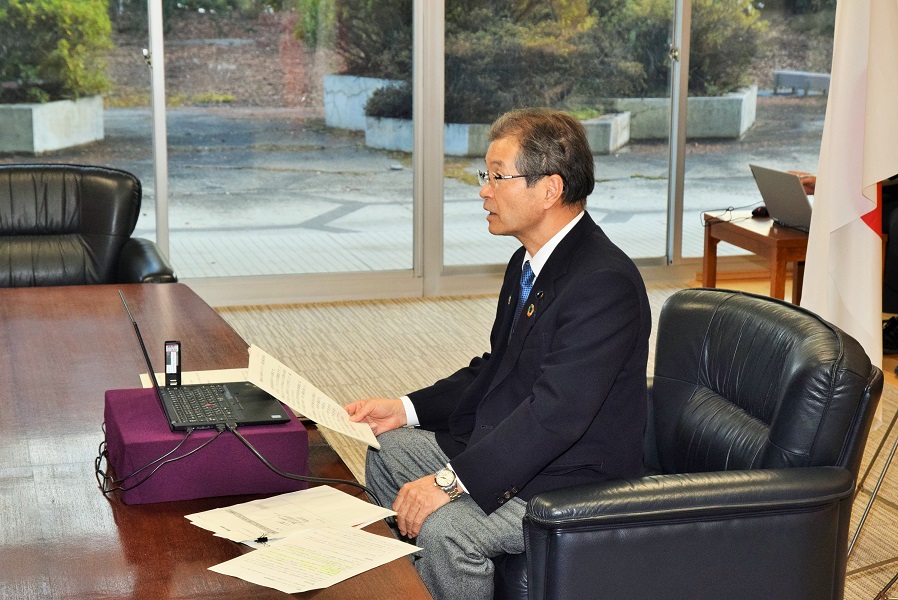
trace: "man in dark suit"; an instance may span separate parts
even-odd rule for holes
[[[370,398],[346,406],[352,420],[368,422],[381,443],[381,450],[368,452],[366,483],[396,511],[398,530],[423,548],[415,563],[434,598],[492,598],[493,556],[524,552],[522,520],[526,500],[538,492],[588,482],[639,476],[642,470],[642,443],[646,417],[646,368],[651,314],[642,278],[632,261],[612,243],[583,209],[594,186],[594,162],[581,123],[563,112],[539,109],[510,112],[493,123],[480,190],[491,234],[515,236],[522,244],[507,267],[490,339],[490,351],[443,380],[400,399]]]

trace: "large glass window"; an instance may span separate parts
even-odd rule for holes
[[[745,218],[751,209],[763,204],[749,167],[749,163],[785,171],[816,172],[829,82],[835,12],[829,2],[718,2],[711,0],[693,0],[689,90],[690,94],[683,219],[683,257],[695,257],[703,255],[703,212],[727,218]],[[719,255],[747,253],[729,244],[719,244]]]
[[[488,124],[505,111],[523,106],[549,106],[570,112],[584,121],[595,156],[597,185],[588,202],[588,210],[609,236],[633,257],[661,257],[665,250],[667,192],[667,135],[663,104],[669,96],[669,70],[665,62],[670,40],[672,4],[634,0],[626,2],[599,2],[586,0],[540,3],[524,3],[505,0],[482,1],[448,0],[446,7],[446,143],[448,184],[445,202],[445,264],[504,263],[519,243],[511,238],[495,238],[488,233],[473,171],[483,168]],[[645,134],[632,120],[646,118],[644,109],[631,107],[632,98],[652,97],[649,102],[661,107],[661,127]]]
[[[412,269],[412,188],[410,119],[401,120],[383,143],[369,142],[365,114],[366,100],[375,90],[411,78],[411,6],[355,1],[274,3],[200,0],[178,4],[167,13],[165,38],[170,206],[171,257],[181,277],[206,277]],[[386,70],[380,67],[387,57],[393,59]],[[394,39],[384,35],[402,29]]]
[[[149,113],[150,83],[149,71],[142,51],[147,45],[147,7],[134,0],[122,0],[112,3],[101,0],[83,0],[75,6],[61,2],[34,2],[4,3],[0,16],[0,137],[0,163],[69,163],[98,165],[124,169],[135,173],[144,184],[144,213],[151,216],[141,219],[142,230],[153,235],[152,200],[153,169]]]
[[[518,241],[488,234],[475,174],[483,165],[488,124],[503,111],[520,106],[548,105],[571,111],[586,123],[595,153],[597,185],[587,207],[608,234],[634,259],[656,259],[668,254],[669,150],[671,63],[676,60],[673,0],[560,0],[544,3],[503,0],[287,0],[163,0],[170,254],[181,278],[392,271],[405,278],[436,278],[475,270],[420,268],[422,254],[434,255],[432,241],[440,236],[442,265],[453,267],[504,264]],[[689,71],[681,247],[671,248],[671,260],[702,255],[702,213],[758,205],[760,200],[748,163],[786,170],[815,171],[825,110],[834,12],[825,2],[691,0]],[[147,5],[139,0],[97,3],[109,18],[111,46],[100,57],[111,86],[104,94],[104,139],[40,153],[13,152],[0,156],[0,162],[72,162],[108,165],[134,171],[144,184],[144,204],[136,235],[155,238],[156,183],[152,142],[151,73],[142,51],[148,47]],[[411,68],[433,88],[435,31],[443,42],[445,97],[444,158],[430,147],[413,161],[412,97],[419,98]],[[26,48],[18,43],[0,59],[4,99],[25,89],[29,71]],[[442,159],[442,186],[421,189],[412,172]],[[437,6],[442,19],[413,43],[415,18]],[[40,47],[50,47],[51,16],[34,36]],[[434,105],[429,99],[417,125],[426,124]],[[77,27],[61,33],[70,44],[83,31]],[[4,126],[0,138],[12,138],[12,129]],[[27,41],[27,31],[6,38]],[[720,254],[740,252],[721,244]],[[443,220],[434,226],[435,205]],[[403,293],[422,289],[409,283]]]

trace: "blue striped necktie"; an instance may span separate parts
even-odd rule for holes
[[[514,329],[517,321],[520,315],[524,310],[525,303],[532,289],[535,277],[530,265],[529,261],[525,261],[522,271],[520,285],[520,294],[512,326],[512,332]]]

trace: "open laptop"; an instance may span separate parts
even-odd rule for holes
[[[799,176],[795,174],[749,164],[750,168],[769,214],[778,225],[795,228],[807,232],[810,226],[812,207],[812,201],[805,192]]]
[[[172,431],[185,431],[191,429],[202,429],[219,428],[228,424],[245,425],[284,424],[290,421],[289,415],[277,399],[249,382],[238,382],[217,384],[184,385],[159,387],[151,361],[138,326],[121,291],[118,291],[132,324],[147,365],[150,380]]]

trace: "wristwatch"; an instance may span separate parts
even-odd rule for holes
[[[434,485],[440,488],[448,494],[451,502],[462,496],[462,492],[458,488],[456,475],[454,471],[448,468],[443,468],[434,475],[435,480]]]

